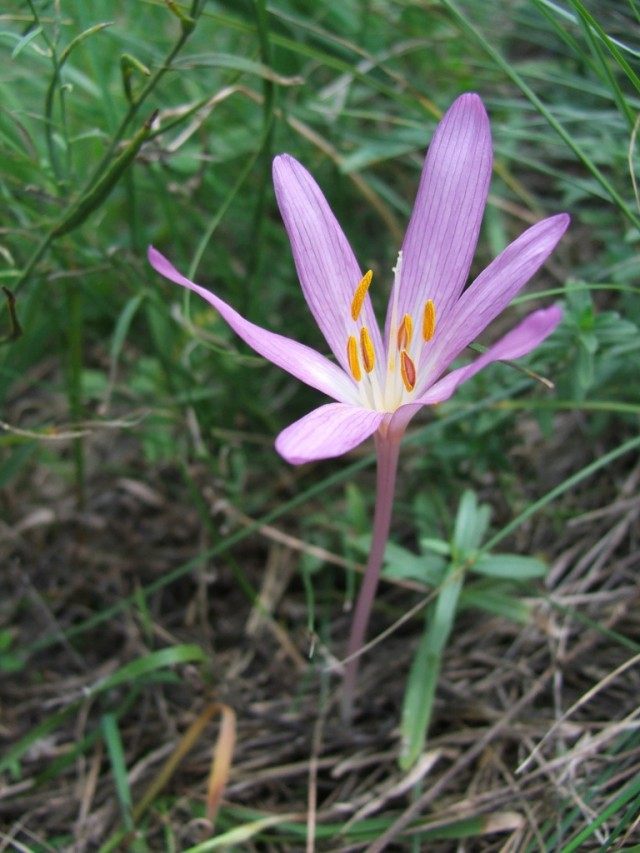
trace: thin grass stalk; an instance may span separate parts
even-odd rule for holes
[[[157,70],[153,73],[136,98],[131,100],[129,108],[123,117],[111,140],[110,144],[85,185],[85,194],[99,180],[102,174],[109,164],[130,123],[137,114],[140,108],[147,98],[156,87],[165,74],[171,67],[173,61],[191,35],[195,27],[197,19],[202,9],[202,0],[194,0],[189,16],[181,12],[176,4],[170,3],[169,6],[179,19],[181,24],[180,35]]]
[[[253,238],[253,251],[249,267],[249,279],[254,280],[259,274],[262,251],[262,236],[264,228],[267,193],[271,178],[272,143],[273,137],[275,97],[275,82],[266,75],[263,79],[263,137],[260,150],[261,170],[258,192],[253,218],[252,232]],[[265,0],[254,0],[260,55],[262,63],[267,67],[271,67],[271,54],[268,18]],[[250,294],[250,288],[246,288],[245,294]]]
[[[83,420],[82,387],[83,355],[83,322],[82,293],[75,282],[71,282],[68,288],[67,298],[68,308],[68,368],[69,372],[68,387],[68,401],[70,414],[73,422],[77,424]],[[79,436],[73,439],[73,456],[77,506],[82,509],[85,503],[85,465],[83,436]]]
[[[198,269],[207,246],[220,222],[251,172],[262,150],[262,144],[249,156],[232,187],[211,218],[198,244],[188,269],[188,277],[194,278]]]
[[[35,267],[57,237],[61,236],[84,222],[85,219],[109,193],[121,175],[131,163],[127,158],[129,149],[132,160],[141,144],[149,135],[155,114],[143,124],[134,137],[133,142],[124,153],[114,158],[118,145],[122,139],[127,128],[146,99],[156,87],[195,28],[196,20],[202,10],[202,0],[193,0],[191,15],[178,14],[174,3],[170,6],[180,19],[181,25],[180,35],[160,66],[150,78],[137,97],[131,101],[129,108],[123,117],[105,153],[93,170],[76,199],[71,201],[62,216],[46,234],[36,248],[23,269],[14,286],[14,292],[29,278]]]
[[[577,159],[593,177],[634,227],[640,228],[640,219],[604,174],[565,128],[554,116],[516,70],[514,66],[490,43],[453,0],[441,0],[444,6],[463,30],[474,38],[493,61],[512,81],[567,145]]]

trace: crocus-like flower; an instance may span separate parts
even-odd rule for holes
[[[344,454],[378,431],[403,427],[421,406],[445,401],[460,384],[492,361],[518,358],[534,348],[553,331],[562,316],[557,306],[534,312],[472,363],[442,376],[447,367],[493,320],[545,261],[569,224],[566,213],[548,218],[531,227],[507,247],[464,291],[485,206],[492,165],[492,151],[489,122],[480,98],[473,93],[459,97],[440,122],[429,149],[411,219],[397,263],[383,336],[380,330],[368,295],[373,273],[362,273],[351,248],[318,185],[301,164],[287,154],[274,158],[273,173],[276,195],[289,236],[302,289],[309,306],[336,359],[336,364],[311,348],[248,322],[216,295],[183,277],[154,247],[149,250],[149,261],[161,275],[198,293],[211,304],[250,347],[285,370],[337,401],[321,406],[281,432],[275,446],[284,458],[295,464]]]
[[[372,271],[363,273],[344,234],[316,182],[301,164],[287,154],[276,157],[272,168],[276,196],[288,235],[304,297],[338,363],[302,344],[251,323],[213,293],[184,277],[154,247],[149,249],[149,261],[161,275],[203,296],[250,347],[293,375],[336,401],[322,405],[281,432],[275,444],[282,457],[295,464],[344,454],[374,434],[378,456],[378,487],[372,547],[354,618],[348,655],[355,656],[362,645],[388,534],[395,481],[399,443],[409,421],[421,407],[447,400],[458,386],[491,362],[515,359],[531,351],[555,329],[562,317],[559,306],[534,311],[472,362],[446,373],[448,367],[505,307],[546,260],[568,226],[569,218],[565,213],[542,220],[518,237],[465,289],[486,202],[492,167],[492,149],[488,116],[478,95],[466,93],[457,99],[440,122],[429,147],[411,219],[396,263],[384,330],[379,327],[369,297]],[[355,663],[346,671],[347,716],[355,677]]]

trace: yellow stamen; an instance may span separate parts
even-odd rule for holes
[[[353,336],[349,336],[347,344],[347,353],[349,365],[352,375],[357,382],[361,381],[362,374],[358,356],[357,339]]]
[[[367,373],[371,373],[375,364],[375,350],[370,335],[366,326],[362,326],[360,333],[360,341],[363,365]]]
[[[361,311],[364,300],[372,280],[373,273],[369,269],[361,280],[355,292],[351,306],[351,315],[353,320],[357,321]]]
[[[424,308],[422,333],[424,341],[430,341],[434,336],[436,324],[436,312],[433,300],[430,299],[426,301]]]
[[[398,350],[406,349],[410,346],[413,330],[413,321],[411,315],[405,314],[397,332],[397,346]]]
[[[410,392],[414,389],[416,381],[416,370],[414,362],[405,350],[402,350],[400,362],[401,374],[402,380],[406,390]]]

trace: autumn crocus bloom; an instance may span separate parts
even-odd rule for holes
[[[334,399],[286,428],[276,439],[276,448],[285,459],[294,464],[342,455],[373,435],[378,455],[377,494],[372,547],[355,611],[345,674],[345,711],[349,716],[356,673],[356,656],[363,643],[389,529],[400,440],[411,418],[422,406],[446,401],[458,386],[491,362],[515,359],[531,351],[551,333],[561,320],[561,308],[554,306],[533,312],[471,363],[445,373],[454,360],[506,306],[549,256],[569,224],[565,213],[542,220],[519,236],[465,289],[486,202],[492,167],[492,149],[488,117],[479,96],[465,93],[454,102],[438,126],[428,150],[411,219],[398,258],[383,332],[376,321],[368,292],[372,282],[371,271],[363,273],[344,234],[319,187],[304,167],[288,154],[275,157],[273,168],[275,190],[305,298],[338,364],[304,345],[250,323],[213,293],[183,277],[154,247],[149,249],[149,261],[160,274],[204,297],[250,347],[293,375]]]

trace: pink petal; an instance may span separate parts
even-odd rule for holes
[[[420,371],[429,376],[438,376],[470,342],[474,341],[492,320],[508,305],[518,292],[539,269],[554,249],[568,226],[570,219],[568,215],[563,213],[548,218],[529,228],[505,249],[475,280],[459,299],[436,340],[434,348],[425,347]]]
[[[352,402],[358,399],[356,387],[349,377],[336,365],[316,351],[287,337],[268,331],[248,321],[221,299],[211,292],[182,276],[164,256],[151,245],[148,249],[148,259],[155,270],[168,279],[195,292],[211,304],[234,331],[254,350],[305,383],[342,402]]]
[[[273,177],[276,197],[289,238],[300,283],[311,312],[340,364],[348,371],[347,350],[347,338],[354,333],[354,323],[351,317],[351,305],[354,294],[362,277],[362,273],[350,245],[318,185],[306,169],[290,155],[283,154],[275,158],[273,164]],[[381,354],[383,350],[378,326],[370,301],[367,295],[361,314],[362,321],[368,328],[376,351]]]
[[[407,312],[419,323],[425,301],[432,298],[436,308],[437,324],[442,323],[465,285],[474,253],[487,196],[492,167],[492,148],[489,121],[481,100],[476,94],[468,93],[459,97],[448,110],[438,126],[429,146],[411,218],[402,248],[402,262],[398,300],[398,323]],[[387,326],[391,320],[388,312]]]
[[[521,357],[534,349],[553,332],[562,319],[562,310],[558,305],[533,312],[519,324],[474,361],[466,366],[454,370],[438,381],[416,401],[422,405],[440,403],[449,398],[460,384],[466,381],[490,363],[501,360],[511,360]]]
[[[289,463],[298,464],[315,460],[337,457],[351,450],[373,434],[386,416],[384,412],[379,412],[356,406],[338,403],[332,403],[321,406],[283,430],[276,440],[276,449]]]

